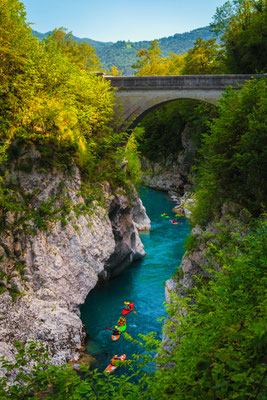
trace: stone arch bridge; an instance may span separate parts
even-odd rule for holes
[[[157,105],[173,100],[180,99],[196,99],[215,104],[222,94],[226,87],[231,86],[235,89],[239,89],[240,85],[251,79],[253,75],[249,74],[244,75],[191,75],[169,76],[102,76],[111,82],[111,86],[118,89],[116,93],[117,103],[122,105],[123,109],[123,122],[136,120],[138,122],[141,116]],[[253,77],[260,77],[258,74]],[[267,74],[263,74],[266,78]]]

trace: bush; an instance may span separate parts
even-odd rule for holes
[[[254,80],[248,81],[239,91],[228,88],[219,102],[219,117],[212,122],[209,134],[204,135],[203,144],[200,151],[201,157],[198,167],[199,171],[197,179],[198,187],[196,191],[196,206],[192,215],[192,223],[204,225],[220,215],[222,204],[230,201],[238,204],[247,209],[255,218],[261,213],[266,202],[267,188],[266,182],[267,158],[267,140],[266,135],[267,127],[266,108],[267,110],[266,79]]]
[[[237,233],[232,233],[228,230],[231,240],[225,241],[226,227],[222,228],[222,234],[216,235],[217,244],[210,245],[209,258],[213,260],[206,268],[211,275],[210,283],[195,286],[191,295],[178,297],[173,296],[173,303],[167,308],[172,319],[167,323],[166,332],[174,344],[170,352],[162,351],[159,361],[162,368],[156,372],[151,389],[151,398],[167,398],[183,400],[200,399],[241,399],[264,399],[266,394],[264,387],[264,380],[267,372],[265,360],[266,334],[266,255],[267,223],[259,221],[257,226],[246,235]],[[220,267],[220,271],[213,269],[213,262],[217,262]],[[174,364],[173,368],[168,369],[168,363]]]

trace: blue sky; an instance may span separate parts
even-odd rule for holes
[[[94,40],[105,41],[129,40],[133,41],[146,40],[151,40],[189,31],[193,29],[209,25],[216,10],[216,7],[223,5],[226,0],[117,0],[110,1],[104,0],[21,0],[24,4],[26,9],[28,22],[33,22],[32,29],[44,33],[58,27],[64,27],[71,31],[76,36],[90,38]]]

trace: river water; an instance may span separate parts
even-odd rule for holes
[[[126,353],[128,359],[134,353],[138,354],[143,350],[135,344],[125,340],[123,334],[118,341],[113,342],[109,331],[104,328],[108,327],[113,328],[121,314],[125,301],[134,302],[134,309],[136,313],[131,312],[127,317],[127,331],[134,338],[138,339],[138,333],[145,334],[152,332],[157,332],[157,338],[161,339],[161,330],[163,322],[157,320],[166,315],[164,307],[164,284],[175,272],[181,261],[184,251],[183,243],[190,232],[190,225],[184,217],[176,219],[182,224],[174,225],[160,214],[167,213],[172,220],[175,215],[172,211],[174,204],[166,194],[149,188],[141,188],[139,193],[151,222],[151,232],[139,233],[147,254],[142,260],[134,263],[118,277],[104,283],[99,287],[90,292],[84,304],[81,308],[81,318],[88,331],[88,339],[86,345],[88,353],[94,356],[97,360],[96,367],[102,370],[107,366],[111,357],[115,354],[119,355]]]

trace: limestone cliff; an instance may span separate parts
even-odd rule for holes
[[[100,279],[107,279],[113,274],[118,273],[133,261],[145,255],[134,218],[141,220],[143,216],[146,225],[151,224],[138,198],[129,199],[121,189],[112,193],[108,183],[103,186],[103,205],[94,202],[82,212],[78,212],[86,202],[81,193],[81,177],[78,169],[73,165],[71,171],[63,171],[52,169],[45,171],[37,167],[38,152],[32,151],[33,166],[31,174],[11,167],[10,175],[19,187],[21,193],[31,198],[30,208],[38,214],[44,201],[53,198],[55,207],[60,208],[63,201],[71,205],[66,219],[57,219],[49,222],[47,229],[25,230],[23,226],[14,224],[15,214],[6,215],[10,229],[1,234],[0,243],[1,270],[3,279],[1,283],[2,291],[0,297],[0,354],[12,359],[14,354],[13,343],[17,341],[25,342],[30,338],[43,342],[51,352],[53,363],[60,364],[72,358],[77,359],[79,355],[78,350],[85,337],[85,332],[79,316],[79,307]],[[12,300],[11,289],[15,290],[17,294]],[[138,204],[138,211],[134,210]]]
[[[192,185],[190,178],[192,171],[193,160],[197,153],[197,148],[192,137],[192,131],[193,127],[188,122],[181,135],[181,140],[183,149],[176,153],[175,157],[171,156],[166,159],[162,159],[161,162],[153,162],[143,158],[142,165],[142,169],[144,173],[143,178],[144,181],[147,186],[160,190],[168,192],[171,197],[176,201],[186,193]]]

